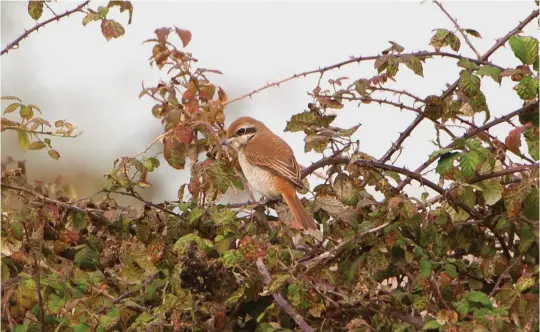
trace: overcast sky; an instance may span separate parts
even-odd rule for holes
[[[97,21],[82,27],[82,13],[49,25],[21,43],[19,49],[11,51],[1,58],[1,94],[19,96],[24,102],[39,105],[47,120],[65,119],[77,125],[85,133],[77,139],[53,138],[53,143],[62,156],[58,161],[50,159],[44,151],[21,153],[15,135],[2,133],[2,155],[27,159],[31,178],[49,180],[61,173],[75,183],[81,196],[87,195],[100,188],[81,185],[89,178],[99,179],[112,165],[116,157],[135,155],[163,131],[160,122],[151,115],[152,99],[138,99],[142,80],[148,86],[154,85],[165,74],[147,65],[152,46],[141,42],[152,37],[156,28],[175,25],[192,32],[193,38],[187,49],[198,58],[200,67],[220,69],[224,75],[214,75],[214,83],[223,87],[231,98],[293,74],[333,64],[357,55],[376,55],[389,46],[388,40],[396,41],[409,51],[433,50],[428,44],[434,28],[454,28],[448,18],[430,1],[380,1],[318,2],[296,1],[252,1],[134,2],[133,24],[127,26],[127,15],[112,15],[126,27],[125,36],[107,43]],[[227,124],[240,115],[254,116],[278,133],[291,145],[299,162],[304,165],[317,160],[317,155],[303,152],[303,133],[282,133],[289,116],[303,111],[310,100],[306,93],[315,87],[318,76],[295,80],[228,106],[226,110]],[[463,27],[478,30],[483,38],[472,38],[474,45],[482,54],[531,12],[535,5],[532,1],[445,2],[445,7]],[[412,112],[400,111],[389,106],[363,105],[359,108],[353,103],[339,111],[335,125],[347,127],[359,122],[363,124],[356,136],[361,142],[361,150],[379,159],[416,115]],[[387,86],[408,90],[422,97],[441,93],[445,86],[458,78],[459,70],[452,59],[436,59],[426,62],[423,80],[403,66],[397,76],[398,82]],[[414,170],[436,147],[428,141],[434,138],[433,124],[425,120],[404,143],[404,150],[396,164]],[[27,1],[1,1],[1,46],[3,47],[36,23],[26,14]],[[521,107],[521,102],[512,89],[513,83],[506,79],[501,86],[484,77],[482,84],[493,117]],[[163,162],[161,168],[150,179],[156,187],[147,193],[154,201],[175,199],[178,187],[188,179],[187,171],[176,171]],[[364,62],[325,74],[324,80],[345,76],[355,79],[374,76],[373,62]],[[514,67],[519,64],[509,48],[503,48],[490,58],[501,66]],[[59,12],[75,7],[77,2],[65,1],[50,5]],[[490,131],[504,141],[509,126],[502,124]],[[526,35],[538,35],[534,22],[524,30]],[[474,53],[462,42],[461,54],[474,58]],[[92,1],[91,8],[104,4]],[[417,195],[422,190],[412,188]],[[239,195],[235,200],[247,198]]]

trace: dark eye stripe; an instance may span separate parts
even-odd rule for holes
[[[241,128],[235,133],[240,136],[243,135],[253,133],[257,132],[256,131],[255,127],[251,127],[247,128]]]

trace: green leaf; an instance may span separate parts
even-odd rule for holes
[[[311,128],[312,126],[321,127],[325,128],[329,126],[332,121],[336,118],[336,115],[320,116],[310,111],[306,111],[292,116],[290,121],[288,121],[285,130],[286,131],[294,132],[301,131]]]
[[[286,274],[277,274],[272,276],[272,280],[268,287],[268,292],[272,294],[273,293],[278,293],[285,283],[290,279],[290,275]]]
[[[462,299],[459,301],[451,303],[456,310],[461,316],[465,316],[468,314],[470,306],[468,301],[466,299]]]
[[[204,239],[192,233],[185,235],[176,241],[173,247],[173,251],[178,252],[182,252],[188,244],[192,242],[196,244],[199,248],[208,253],[214,250],[212,242],[207,239]]]
[[[498,68],[490,65],[483,65],[477,72],[478,75],[482,77],[487,76],[491,77],[494,81],[500,84],[502,79],[501,74],[501,69]]]
[[[424,330],[433,329],[438,329],[441,325],[436,321],[438,320],[431,320],[425,324],[423,328]]]
[[[369,80],[365,79],[359,79],[354,83],[356,92],[362,97],[368,97],[367,88],[368,87],[370,86]]]
[[[480,90],[480,86],[481,82],[479,77],[473,74],[466,70],[462,70],[460,73],[459,87],[461,91],[467,95],[469,97],[473,96],[479,92]]]
[[[190,222],[188,223],[192,223],[196,221],[201,217],[204,215],[205,211],[206,210],[200,207],[196,207],[190,212],[188,221]]]
[[[113,20],[103,19],[101,25],[102,34],[106,39],[108,41],[114,38],[117,38],[123,35],[124,35],[125,31],[122,25],[119,23]]]
[[[25,119],[28,120],[32,118],[34,114],[32,108],[28,106],[24,105],[21,105],[21,108],[19,112],[20,116]]]
[[[20,105],[21,107],[21,104],[19,103],[13,103],[9,105],[8,105],[4,111],[4,114],[11,113],[15,111]]]
[[[522,132],[524,136],[528,147],[528,151],[530,155],[535,161],[539,161],[539,131],[538,127],[534,127],[536,128],[528,128]]]
[[[524,205],[523,210],[524,208],[524,215],[529,219],[534,221],[538,221],[539,219],[539,193],[538,188],[536,188],[530,192],[525,199],[523,203]]]
[[[161,165],[158,159],[156,158],[150,157],[152,158],[146,158],[146,156],[143,160],[143,166],[150,172],[152,172]]]
[[[456,266],[452,264],[445,264],[445,270],[451,278],[455,278],[457,277],[457,273]]]
[[[513,36],[509,38],[509,43],[515,55],[523,64],[527,65],[531,65],[537,60],[538,56],[538,40],[532,37],[528,36]]]
[[[20,324],[15,326],[14,332],[26,332],[28,329],[29,325],[27,324]]]
[[[31,18],[35,20],[37,20],[42,16],[43,12],[44,1],[40,1],[30,0],[28,4],[28,12]]]
[[[18,141],[21,148],[24,151],[28,150],[30,145],[29,137],[27,132],[22,130],[17,130],[18,134]]]
[[[53,313],[55,314],[59,313],[66,303],[66,299],[62,298],[57,295],[53,293],[49,295],[49,296],[47,305],[49,310]]]
[[[475,204],[476,201],[474,192],[472,187],[467,185],[464,185],[460,187],[458,191],[460,200],[467,206],[472,208]]]
[[[479,187],[482,188],[482,194],[487,205],[493,205],[496,203],[502,198],[503,188],[502,184],[496,180],[486,180],[479,183],[478,184]]]
[[[458,37],[453,33],[445,29],[437,29],[435,34],[431,39],[430,43],[438,52],[442,47],[449,46],[455,51],[458,51],[460,47],[460,41]]]
[[[538,95],[538,91],[539,87],[538,80],[530,76],[525,76],[527,77],[522,78],[517,86],[516,90],[519,97],[524,100],[530,100],[536,98]]]
[[[85,246],[75,254],[74,262],[76,266],[83,270],[95,270],[99,262],[99,258],[97,253],[89,247]]]
[[[472,176],[475,172],[477,167],[480,163],[481,162],[480,157],[476,151],[469,151],[471,152],[461,154],[459,162],[462,174],[467,177],[468,177]]]
[[[306,153],[312,150],[318,153],[322,153],[327,147],[330,142],[330,138],[326,136],[312,135],[307,135],[304,140],[305,141],[305,145],[304,150]]]
[[[460,152],[450,152],[442,155],[439,160],[436,168],[436,172],[441,175],[444,175],[454,169],[454,165],[453,164],[455,159],[460,156]]]
[[[89,23],[93,21],[96,21],[101,20],[101,16],[98,13],[91,11],[83,18],[82,22],[83,26],[85,26]]]
[[[46,147],[46,144],[42,142],[38,141],[34,142],[33,142],[29,145],[29,149],[32,150],[38,150],[42,149]]]
[[[478,291],[472,291],[468,293],[467,293],[465,297],[469,302],[472,302],[482,304],[490,307],[492,306],[491,302],[486,294]]]
[[[430,276],[432,272],[432,265],[430,261],[424,259],[420,261],[419,268],[420,275],[422,278],[426,278]]]
[[[417,75],[423,77],[423,65],[421,61],[418,57],[412,56],[408,56],[406,57],[402,57],[406,66],[410,69]]]
[[[49,150],[48,151],[48,155],[52,158],[56,160],[57,160],[61,157],[60,156],[59,152],[53,149]]]
[[[472,62],[467,59],[462,58],[458,61],[457,65],[467,70],[474,70],[479,69],[479,65],[475,64],[477,63]]]

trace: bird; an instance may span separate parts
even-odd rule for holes
[[[295,222],[290,226],[305,230],[312,234],[318,230],[317,225],[306,209],[297,195],[297,189],[305,189],[301,177],[300,168],[296,160],[292,149],[284,140],[274,133],[263,123],[251,117],[245,116],[236,119],[230,124],[226,132],[227,137],[221,141],[222,145],[231,147],[237,151],[238,160],[243,173],[250,187],[265,197],[271,199],[283,199],[292,213]]]

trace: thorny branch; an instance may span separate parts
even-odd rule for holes
[[[505,44],[510,37],[518,33],[539,14],[539,10],[535,10],[513,29],[495,43],[485,54],[480,57],[479,61],[485,62],[494,52]],[[412,123],[401,134],[396,142],[392,144],[391,148],[378,160],[384,162],[388,161],[396,151],[398,151],[405,140],[420,123],[424,119],[424,115],[418,115]],[[450,96],[457,87],[459,83],[459,79],[458,79],[444,91],[439,99],[443,100]]]
[[[252,96],[266,89],[273,87],[278,87],[282,84],[300,77],[304,77],[315,74],[323,74],[334,69],[338,69],[346,65],[354,63],[360,63],[360,62],[376,60],[384,55],[376,55],[374,56],[364,56],[352,57],[348,60],[343,61],[333,65],[296,74],[275,82],[266,84],[262,87],[240,96],[232,99],[224,103],[226,105]],[[415,56],[421,58],[428,58],[435,56],[448,57],[458,59],[466,59],[477,64],[487,64],[494,65],[483,60],[481,60],[464,57],[460,55],[444,52],[431,52],[421,51],[423,52],[403,53],[398,54],[397,56]]]
[[[283,311],[289,315],[298,325],[303,332],[314,332],[314,329],[309,326],[301,315],[296,312],[289,303],[285,300],[281,294],[277,293],[273,293],[272,295],[274,299]],[[271,282],[272,278],[269,272],[262,259],[263,258],[258,258],[256,262],[257,267],[259,272],[263,278],[264,283],[268,286]]]
[[[86,6],[87,6],[90,1],[89,0],[82,3],[76,7],[63,13],[59,15],[55,15],[49,19],[37,24],[28,30],[27,30],[13,41],[6,46],[1,52],[0,55],[3,55],[8,52],[12,49],[16,49],[21,41],[26,38],[32,33],[37,31],[41,28],[50,23],[57,21],[74,13],[80,11]]]
[[[490,128],[518,115],[529,110],[534,108],[538,108],[539,104],[540,103],[536,102],[535,103],[525,106],[508,114],[489,122],[484,125],[466,133],[460,139],[467,139],[473,137],[478,134],[486,131]],[[416,169],[415,168],[414,173],[421,173],[425,169],[439,157],[430,158]],[[406,185],[410,183],[411,178],[407,176],[407,178],[400,182],[396,189],[401,191]],[[455,141],[446,146],[445,148],[450,148],[455,145]]]

